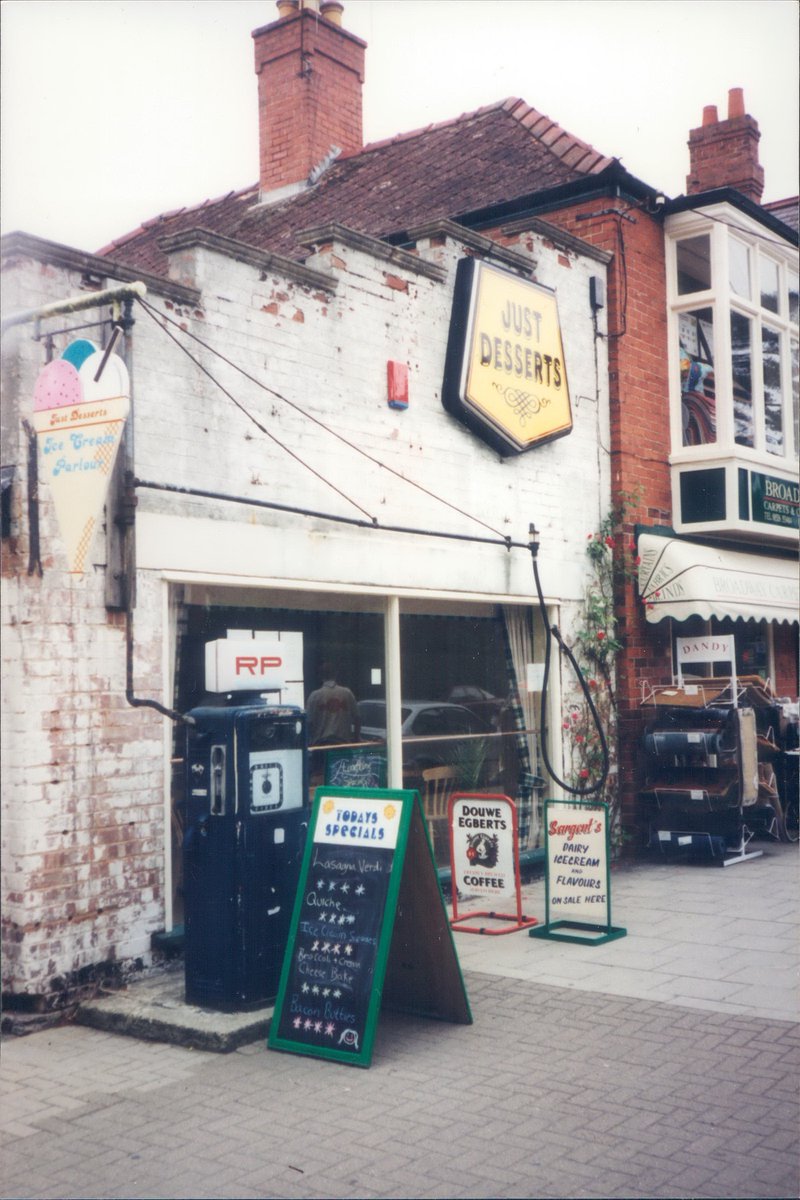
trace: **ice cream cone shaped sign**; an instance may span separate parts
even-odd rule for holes
[[[130,407],[128,374],[123,360],[113,353],[106,356],[85,338],[71,343],[60,356],[42,369],[35,384],[33,424],[37,433],[40,475],[49,485],[71,573],[82,575],[100,522],[111,476]]]

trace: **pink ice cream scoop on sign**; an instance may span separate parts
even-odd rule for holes
[[[34,411],[39,411],[72,406],[81,403],[83,399],[83,388],[77,371],[71,363],[63,359],[56,359],[44,367],[39,374],[34,387]]]

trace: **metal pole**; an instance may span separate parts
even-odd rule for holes
[[[387,748],[388,760],[388,787],[398,789],[403,788],[402,743],[402,709],[401,654],[399,620],[399,598],[395,595],[386,596],[384,615],[384,644]]]
[[[50,303],[35,309],[23,310],[3,318],[0,327],[3,331],[16,325],[44,319],[53,316],[81,311],[89,308],[98,307],[118,301],[135,297],[143,298],[147,293],[146,285],[140,281],[135,282],[100,291],[85,293],[78,296]]]

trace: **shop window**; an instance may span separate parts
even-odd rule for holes
[[[543,645],[539,618],[526,607],[499,610],[495,605],[449,604],[446,600],[404,601],[400,609],[401,763],[388,761],[384,607],[383,599],[318,593],[292,594],[293,606],[259,603],[260,594],[252,593],[251,603],[193,603],[190,594],[182,607],[176,647],[176,707],[183,711],[204,703],[236,704],[236,694],[216,695],[205,692],[205,644],[222,637],[269,631],[302,633],[305,704],[329,672],[355,696],[359,727],[342,740],[309,746],[310,788],[321,785],[384,786],[401,766],[403,787],[418,789],[424,805],[435,794],[440,807],[438,832],[431,830],[438,864],[449,863],[449,842],[442,832],[447,810],[440,805],[453,790],[502,792],[516,800],[521,849],[540,844],[543,783],[539,775],[539,694],[526,691],[528,663],[534,662],[534,625],[538,648]],[[183,744],[179,733],[174,742],[173,811],[173,919],[180,921],[182,909],[180,862],[181,819],[184,809]],[[369,783],[356,782],[366,770],[371,773]],[[246,702],[260,702],[254,694]]]
[[[358,611],[360,597],[293,596],[296,607],[259,606],[255,595],[252,604],[186,604],[182,611],[176,646],[175,683],[176,708],[184,712],[202,704],[223,705],[264,702],[258,693],[208,693],[205,684],[205,644],[230,635],[230,631],[257,636],[266,631],[302,633],[303,639],[303,678],[305,703],[331,668],[337,683],[352,691],[356,701],[373,705],[385,713],[384,622],[382,611]],[[311,788],[327,783],[350,784],[369,770],[371,786],[385,785],[386,752],[376,754],[365,738],[354,732],[338,743],[311,749],[309,760]],[[173,921],[182,921],[183,904],[180,844],[182,840],[185,814],[184,731],[175,727],[172,789]]]
[[[521,847],[533,845],[541,829],[541,782],[538,777],[538,694],[525,692],[526,663],[534,661],[532,614],[526,607],[506,616],[493,605],[461,605],[458,616],[446,601],[419,602],[424,611],[400,611],[402,786],[419,789],[423,800],[430,784],[424,773],[446,770],[449,789],[502,791],[517,801]],[[204,689],[205,645],[234,631],[302,633],[305,702],[329,672],[355,696],[359,729],[343,741],[310,746],[311,787],[342,782],[334,772],[383,771],[385,787],[392,764],[388,762],[384,611],[381,598],[293,593],[294,606],[259,605],[256,593],[251,604],[196,604],[187,596],[177,642],[176,669],[176,707],[183,711],[204,703],[235,704],[236,695],[212,695]],[[181,764],[176,761],[173,789],[176,851],[180,841],[183,783]],[[180,920],[180,865],[176,859],[174,912]],[[440,866],[448,861],[447,840],[435,839]],[[175,760],[182,760],[182,742],[176,737]],[[466,615],[472,607],[483,609],[479,616]],[[246,702],[259,702],[257,696],[246,696]]]
[[[489,617],[466,617],[409,613],[401,616],[401,666],[404,696],[411,715],[404,721],[404,775],[411,785],[423,788],[422,772],[441,765],[452,768],[455,784],[462,789],[504,790],[504,763],[513,757],[515,770],[517,753],[513,732],[504,737],[502,727],[511,688],[504,649],[502,622],[495,614]]]
[[[526,663],[534,661],[533,617],[529,608],[509,611],[496,610],[480,617],[404,612],[401,616],[401,667],[404,693],[403,750],[404,781],[420,790],[424,805],[437,802],[441,794],[443,773],[451,790],[497,792],[510,796],[517,804],[521,848],[534,845],[541,829],[541,789],[539,785],[538,694],[526,691]],[[448,843],[441,830],[433,840],[438,862],[448,861]]]

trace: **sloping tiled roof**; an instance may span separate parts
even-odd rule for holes
[[[800,233],[800,197],[795,196],[787,199],[769,202],[763,205],[764,208],[782,221],[793,230]]]
[[[274,203],[260,204],[257,185],[195,207],[161,215],[99,252],[139,269],[165,275],[168,261],[158,246],[159,238],[190,228],[201,228],[292,258],[301,258],[307,253],[295,238],[298,231],[336,220],[362,233],[381,238],[434,219],[448,218],[571,182],[602,171],[613,162],[522,101],[512,98],[451,120],[372,144],[335,161],[314,186]]]

